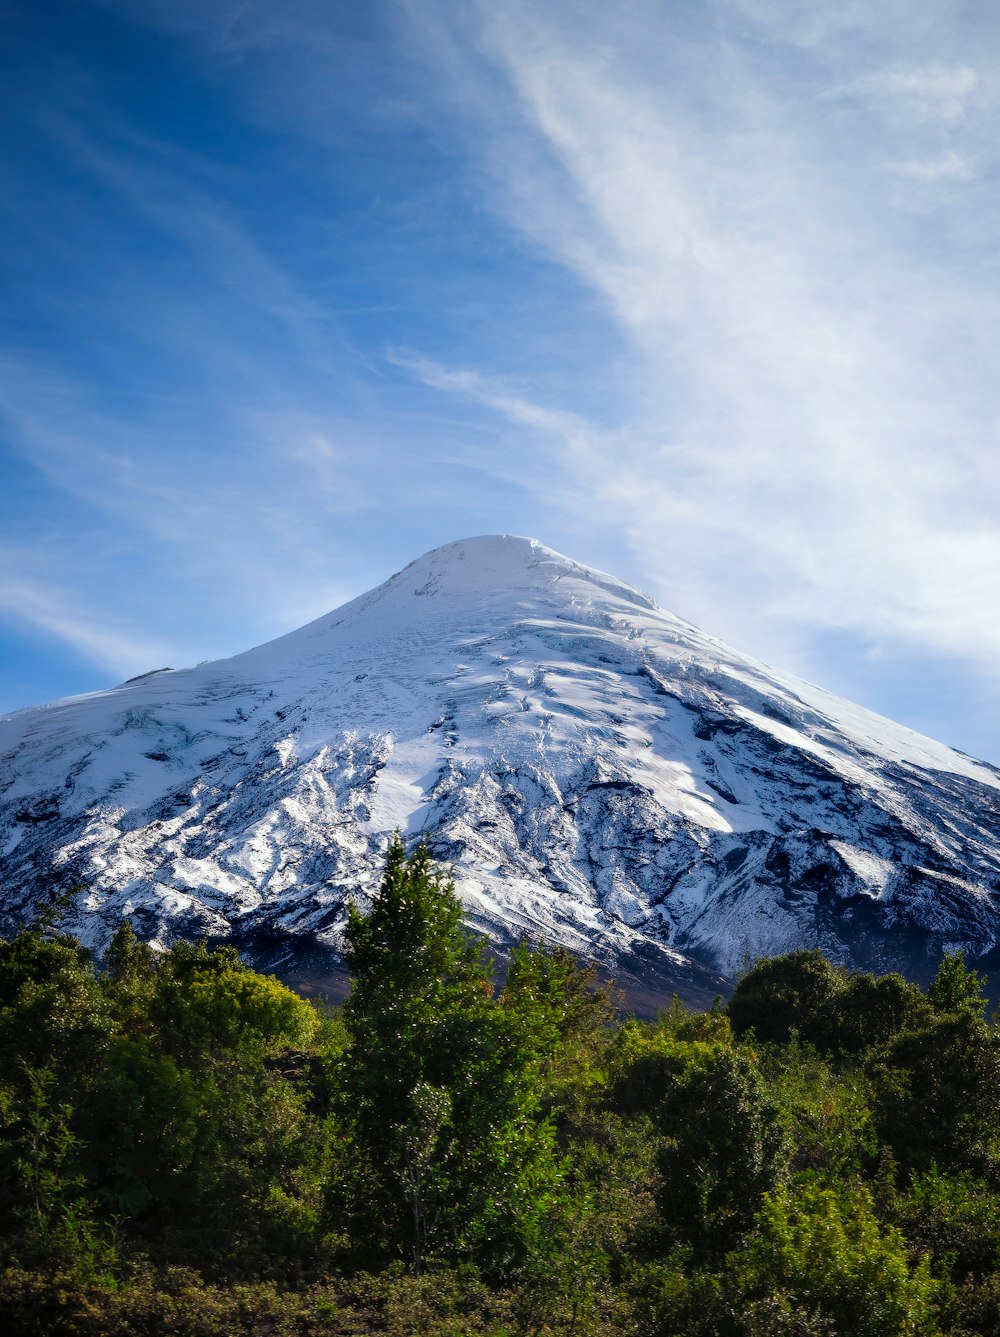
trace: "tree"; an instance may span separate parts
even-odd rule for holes
[[[917,986],[908,982],[900,974],[874,975],[866,973],[854,976],[826,1002],[817,1015],[812,1039],[819,1049],[840,1056],[852,1056],[888,1041],[903,1031],[918,1029],[932,1020],[932,1009]]]
[[[927,997],[934,1009],[940,1013],[969,1012],[972,1016],[983,1017],[988,1001],[981,995],[985,984],[985,977],[970,969],[965,962],[964,955],[960,950],[943,955],[936,977],[928,988]]]
[[[94,1049],[99,1049],[108,1028],[107,1010],[99,990],[89,952],[70,937],[54,932],[44,918],[40,924],[25,930],[9,941],[0,941],[0,1066],[8,1070],[22,1061],[41,1064],[54,1063],[57,1077],[88,1066]]]
[[[421,844],[410,857],[397,833],[389,846],[381,886],[368,916],[350,905],[345,957],[353,978],[344,1016],[352,1047],[345,1075],[357,1110],[364,1111],[374,1150],[386,1150],[395,1137],[394,1131],[409,1118],[411,1093],[421,1081],[444,1087],[471,1058],[477,1035],[491,1011],[492,987],[490,970],[481,943],[461,927],[462,909],[451,882],[433,865],[428,849]]]
[[[733,1045],[727,1029],[722,1027],[714,1041],[676,1039],[676,1032],[684,1022],[675,1010],[651,1027],[628,1021],[619,1028],[610,1054],[611,1108],[627,1116],[647,1116],[659,1141],[656,1159],[660,1180],[655,1196],[669,1243],[693,1247],[702,1253],[722,1253],[737,1242],[758,1212],[764,1192],[775,1187],[785,1175],[789,1153],[786,1131],[778,1109],[767,1092],[753,1051]]]
[[[668,1234],[677,1241],[720,1254],[734,1245],[751,1225],[765,1192],[777,1186],[787,1169],[788,1152],[786,1134],[753,1062],[746,1055],[728,1048],[691,1045],[677,1046],[691,1053],[668,1086],[659,1110],[659,1125],[666,1139],[657,1159],[663,1183],[657,1196]]]
[[[889,1145],[903,1170],[922,1170],[936,1163],[941,1170],[979,1168],[1000,1130],[1000,1108],[996,1102],[1000,1085],[1000,1037],[970,1009],[940,1015],[922,1029],[901,1034],[892,1043],[875,1052],[869,1064],[874,1087],[873,1110],[880,1139]]]
[[[795,1029],[804,1040],[815,1042],[817,1030],[821,1028],[825,1006],[846,986],[847,977],[844,971],[835,967],[817,950],[799,950],[783,956],[758,961],[739,979],[728,1009],[733,1030],[738,1039],[752,1029],[760,1042],[784,1043]]]
[[[149,1008],[151,1018],[157,1023],[164,1047],[186,1062],[216,1054],[251,1051],[255,1053],[309,1043],[318,1025],[314,1009],[275,978],[255,972],[242,961],[234,948],[225,946],[212,949],[202,941],[178,941],[158,967]]]
[[[400,1177],[412,1224],[412,1262],[414,1275],[421,1275],[425,1251],[433,1236],[436,1222],[433,1177],[435,1156],[441,1133],[451,1113],[451,1097],[447,1091],[421,1082],[411,1092],[411,1118],[400,1130],[401,1171]]]
[[[354,979],[343,1015],[350,1042],[342,1063],[340,1108],[348,1142],[341,1193],[343,1209],[354,1218],[354,1233],[375,1257],[403,1253],[418,1269],[430,1248],[453,1258],[472,1257],[495,1269],[508,1269],[534,1245],[549,1196],[559,1177],[550,1125],[540,1117],[537,1067],[529,1037],[513,1011],[497,1006],[483,944],[461,926],[462,908],[451,883],[422,844],[409,856],[398,834],[390,843],[381,887],[367,916],[352,907],[346,934],[346,958]]]
[[[581,964],[567,948],[519,943],[512,951],[499,1003],[520,1030],[525,1043],[534,1054],[542,1084],[545,1107],[565,1124],[597,1081],[596,1062],[610,1041],[609,1028],[613,1014],[612,985],[601,982],[595,966]]]

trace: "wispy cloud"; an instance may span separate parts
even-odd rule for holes
[[[949,180],[958,181],[968,181],[975,175],[974,168],[968,159],[953,150],[948,150],[933,157],[910,159],[892,164],[894,170],[902,175],[918,181],[932,182]]]
[[[71,112],[48,106],[34,115],[38,128],[92,188],[111,198],[119,231],[125,231],[127,220],[161,238],[161,248],[172,245],[194,265],[180,287],[189,299],[196,282],[201,284],[200,320],[182,330],[169,318],[159,330],[146,329],[145,336],[185,345],[189,357],[199,353],[217,363],[236,362],[242,341],[231,317],[241,313],[266,319],[321,371],[334,371],[343,338],[334,313],[315,300],[252,234],[241,212],[228,201],[239,175],[136,130],[91,95],[78,94]],[[80,244],[96,245],[107,262],[105,302],[124,322],[130,309],[119,288],[127,283],[133,287],[131,310],[136,321],[154,311],[170,313],[163,281],[152,264],[137,273],[133,260],[138,238],[132,237],[130,251],[116,256],[109,240],[86,230]],[[229,349],[209,344],[221,314],[234,345]],[[52,234],[66,233],[61,219],[47,219],[44,224]],[[147,238],[142,247],[155,257],[157,253]]]
[[[355,592],[331,568],[337,550],[325,528],[336,515],[367,500],[343,459],[350,447],[334,447],[327,427],[300,411],[232,412],[241,437],[236,451],[208,448],[156,414],[119,420],[80,385],[22,361],[0,358],[0,422],[8,446],[56,492],[80,505],[71,529],[46,526],[47,555],[82,592],[104,586],[105,619],[140,627],[158,623],[176,643],[175,659],[197,647],[200,656],[244,647],[244,640],[265,631],[287,629]],[[58,612],[60,600],[43,596],[46,583],[12,581],[9,586],[23,603],[22,614],[55,631],[58,622],[77,634],[77,621]],[[95,636],[94,645],[123,646],[147,639],[138,632]],[[11,572],[23,571],[29,549],[26,536],[23,550],[9,559]],[[151,598],[159,611],[150,618]]]
[[[874,75],[862,84],[862,88],[885,107],[913,121],[954,123],[963,118],[967,111],[968,101],[980,82],[977,71],[970,66],[927,65],[919,67],[891,68]]]
[[[636,402],[613,459],[582,425],[573,430],[573,465],[592,448],[585,486],[597,514],[628,532],[648,572],[684,572],[673,584],[693,598],[701,614],[760,643],[759,624],[840,627],[878,636],[889,633],[990,664],[1000,649],[1000,632],[984,625],[983,604],[998,597],[1000,483],[982,472],[995,447],[990,420],[992,381],[955,380],[953,346],[963,344],[970,327],[995,330],[1000,322],[997,290],[977,282],[978,253],[948,273],[899,234],[902,217],[882,181],[883,142],[861,145],[852,156],[833,143],[822,97],[802,96],[794,68],[776,61],[762,71],[756,52],[705,28],[672,52],[669,24],[659,34],[653,7],[638,6],[643,41],[663,55],[643,69],[628,31],[588,6],[584,14],[509,5],[483,7],[476,39],[508,81],[511,106],[493,110],[505,124],[488,141],[496,204],[533,240],[605,298],[636,353]],[[970,65],[895,68],[876,87],[926,116],[954,122],[979,83]],[[478,388],[485,403],[525,422],[533,416],[469,377],[437,371],[431,383],[466,394]],[[963,179],[965,161],[956,150],[903,168],[919,179]],[[477,109],[484,103],[476,59],[455,63],[453,25],[448,57]],[[844,86],[837,59],[812,73],[818,88]]]
[[[583,462],[590,459],[597,441],[607,442],[607,435],[578,415],[565,411],[548,408],[532,402],[498,379],[473,370],[450,368],[410,350],[390,349],[386,355],[389,362],[412,373],[426,386],[463,396],[500,414],[510,422],[536,433],[562,451],[569,451],[579,455]]]
[[[0,611],[57,639],[92,662],[118,676],[145,670],[153,666],[164,666],[167,652],[162,643],[107,624],[102,620],[105,614],[99,607],[81,607],[79,592],[45,586],[37,580],[20,578],[15,573],[31,556],[4,549],[0,554]]]

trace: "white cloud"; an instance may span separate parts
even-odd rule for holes
[[[580,453],[586,459],[597,443],[606,440],[605,434],[598,432],[582,418],[569,412],[550,409],[534,403],[496,379],[472,370],[450,368],[410,350],[394,349],[387,352],[388,362],[414,373],[426,386],[464,396],[501,414],[509,421],[540,434],[548,440],[558,442],[561,448]]]
[[[901,175],[918,181],[931,182],[946,180],[969,181],[975,174],[971,164],[964,156],[951,149],[935,156],[927,158],[914,158],[892,164],[894,170]]]
[[[905,105],[909,114],[915,118],[951,122],[961,119],[965,113],[968,100],[979,84],[979,77],[975,69],[969,66],[928,65],[919,67],[889,69],[871,79],[868,86],[874,95]]]

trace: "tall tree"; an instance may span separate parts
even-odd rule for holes
[[[350,1040],[342,1071],[342,1115],[347,1131],[344,1208],[360,1208],[354,1234],[367,1233],[369,1249],[377,1256],[387,1243],[419,1270],[428,1251],[475,1258],[488,1267],[507,1269],[533,1247],[547,1203],[547,1192],[559,1182],[551,1128],[540,1115],[538,1066],[528,1033],[512,1012],[496,1005],[485,946],[462,926],[462,908],[450,879],[436,867],[424,845],[408,855],[398,834],[389,847],[382,883],[369,915],[352,909],[346,935],[346,959],[354,977],[344,1016]]]

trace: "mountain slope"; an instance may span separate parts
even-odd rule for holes
[[[453,863],[471,921],[502,943],[523,932],[540,933],[607,960],[646,960],[650,970],[690,969],[687,958],[730,977],[747,957],[813,944],[850,963],[925,974],[946,944],[965,946],[989,964],[997,943],[1000,884],[1000,772],[740,655],[621,583],[526,539],[493,536],[453,543],[427,554],[374,590],[296,632],[235,657],[180,671],[161,670],[109,690],[0,719],[0,867],[4,910],[12,923],[56,886],[82,885],[70,926],[99,949],[123,914],[153,938],[194,931],[265,934],[285,944],[337,943],[347,897],[376,883],[387,832],[426,833],[437,856]]]

